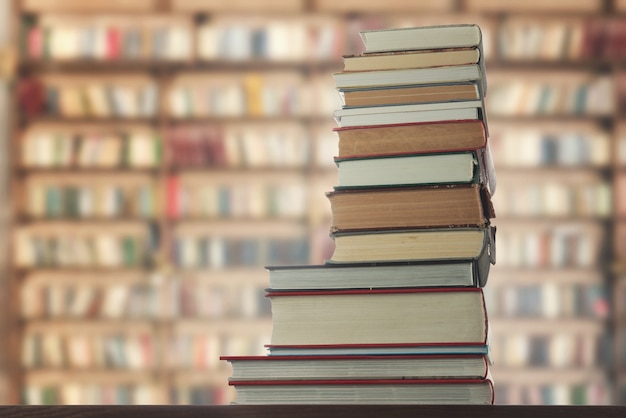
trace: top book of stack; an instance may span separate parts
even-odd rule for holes
[[[482,46],[482,36],[479,26],[471,24],[451,25],[366,31],[360,32],[366,50],[362,54],[344,56],[344,70],[334,74],[336,85],[344,101],[344,108],[370,106],[379,106],[413,104],[423,104],[421,111],[431,110],[429,104],[434,102],[481,101],[486,95],[487,88]],[[341,113],[335,115],[341,126]],[[461,117],[467,117],[465,111]]]

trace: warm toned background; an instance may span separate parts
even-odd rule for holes
[[[483,28],[489,87],[487,103],[491,145],[498,173],[498,189],[493,201],[498,215],[498,261],[486,288],[492,333],[496,403],[549,404],[620,404],[626,402],[626,291],[621,274],[626,256],[626,134],[623,129],[626,56],[626,2],[615,0],[498,1],[494,0],[388,1],[264,0],[254,2],[203,0],[0,0],[0,52],[9,47],[19,59],[14,73],[0,82],[0,198],[5,199],[0,215],[1,311],[0,403],[226,403],[234,394],[225,387],[230,369],[217,358],[224,354],[261,354],[271,331],[271,317],[262,296],[267,280],[264,264],[321,263],[329,253],[329,209],[324,193],[334,186],[332,112],[339,104],[330,73],[341,69],[340,55],[359,52],[358,30],[365,28],[476,22]],[[123,168],[95,167],[98,162],[119,153],[97,147],[81,169],[70,167],[55,147],[74,136],[93,144],[100,135],[112,135],[114,148],[123,134],[157,140],[164,158],[144,164],[138,158]],[[114,37],[136,28],[155,37],[160,58],[123,59],[107,49],[109,38],[84,48],[102,50],[102,57],[90,60],[72,56],[77,27],[94,28]],[[124,86],[142,89],[151,84],[155,107],[137,116],[122,97],[123,116],[108,115],[94,104],[88,112],[72,92]],[[228,137],[246,138],[241,161],[198,161],[206,144],[196,138],[220,138],[225,130]],[[23,91],[42,84],[56,89],[61,106],[28,114],[17,102],[37,104],[35,93]],[[82,218],[67,196],[71,190],[108,196],[96,219],[91,212]],[[230,205],[213,212],[202,203],[201,195],[217,192],[231,195]],[[46,236],[66,250],[53,261],[34,250]],[[226,89],[210,109],[207,91],[212,84]],[[153,149],[137,139],[141,157]],[[88,255],[87,242],[97,247],[97,259]],[[36,44],[48,38],[47,55]],[[226,33],[230,43],[215,41]],[[242,92],[255,99],[241,102]]]

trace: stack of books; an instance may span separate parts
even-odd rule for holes
[[[488,132],[483,103],[486,87],[480,30],[475,24],[368,31],[360,33],[366,46],[364,54],[345,57],[345,70],[334,75],[345,105],[335,112],[338,128],[338,183],[329,196],[332,212],[331,235],[336,243],[333,255],[324,265],[268,267],[271,283],[266,295],[272,303],[273,332],[268,356],[222,358],[232,364],[234,370],[229,383],[237,389],[237,404],[363,404],[488,404],[493,403],[493,386],[489,372],[489,328],[483,293],[491,264],[495,263],[495,229],[489,224],[494,215],[491,198],[495,190],[495,175],[487,141]]]

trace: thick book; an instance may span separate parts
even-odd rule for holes
[[[466,65],[419,68],[412,68],[383,70],[340,72],[333,73],[333,77],[335,81],[337,89],[361,88],[367,87],[399,86],[450,83],[471,82],[476,81],[484,93],[483,82],[484,74],[479,64],[468,64]]]
[[[465,121],[454,121],[384,125],[368,125],[334,128],[338,138],[338,159],[393,155],[402,155],[467,151],[476,150],[487,146],[487,135],[483,120],[467,120]]]
[[[417,51],[404,51],[349,55],[343,56],[344,72],[386,70],[420,68],[476,64],[481,60],[481,51],[477,47],[469,48],[438,49]]]
[[[431,288],[313,291],[269,292],[265,295],[271,300],[273,324],[271,345],[404,344],[434,344],[443,345],[488,344],[488,323],[482,288],[468,287],[457,288],[438,287]]]
[[[475,184],[469,185],[450,185],[426,187],[396,187],[341,189],[326,193],[331,205],[332,219],[330,232],[337,232],[367,230],[409,229],[420,228],[474,226],[482,227],[488,225],[490,219],[495,217],[489,194],[486,188]]]
[[[335,158],[335,162],[338,168],[337,189],[392,186],[428,185],[477,184],[484,185],[492,197],[495,192],[496,182],[495,170],[488,144],[473,151],[432,153],[408,155],[377,155],[347,158]]]
[[[434,262],[416,262],[341,264],[268,266],[270,291],[299,290],[361,289],[413,287],[456,286],[481,286],[486,284],[487,278],[481,276],[477,264],[477,260],[469,259]]]
[[[489,371],[489,360],[487,356],[481,355],[346,355],[342,356],[223,356],[219,358],[232,364],[232,372],[230,380],[237,381],[264,380],[330,380],[355,379],[486,379]]]
[[[455,101],[460,101],[477,100],[481,98],[481,92],[478,86],[475,82],[467,82],[465,83],[454,83],[423,85],[393,86],[359,88],[343,89],[338,89],[339,95],[343,103],[344,107],[358,107],[425,103]]]
[[[491,264],[495,264],[496,257],[495,238],[495,226],[491,226],[467,228],[441,228],[406,230],[375,230],[351,232],[337,232],[332,235],[335,245],[334,251],[328,263],[353,263],[403,261],[420,261],[466,259],[477,259],[482,275],[486,276]]]
[[[261,404],[375,404],[492,404],[494,400],[493,384],[490,379],[383,379],[379,380],[314,380],[310,381],[290,380],[229,381],[229,385],[234,386],[236,390],[236,404],[248,405]]]
[[[427,103],[421,104],[399,105],[379,106],[356,108],[347,108],[336,110],[333,115],[337,123],[341,127],[352,126],[396,124],[426,122],[473,120],[484,120],[483,103],[480,99],[470,101]]]

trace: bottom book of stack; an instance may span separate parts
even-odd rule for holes
[[[393,355],[295,356],[223,357],[233,365],[233,374],[229,384],[237,389],[237,404],[453,404],[493,404],[493,389],[489,373],[487,355]]]

